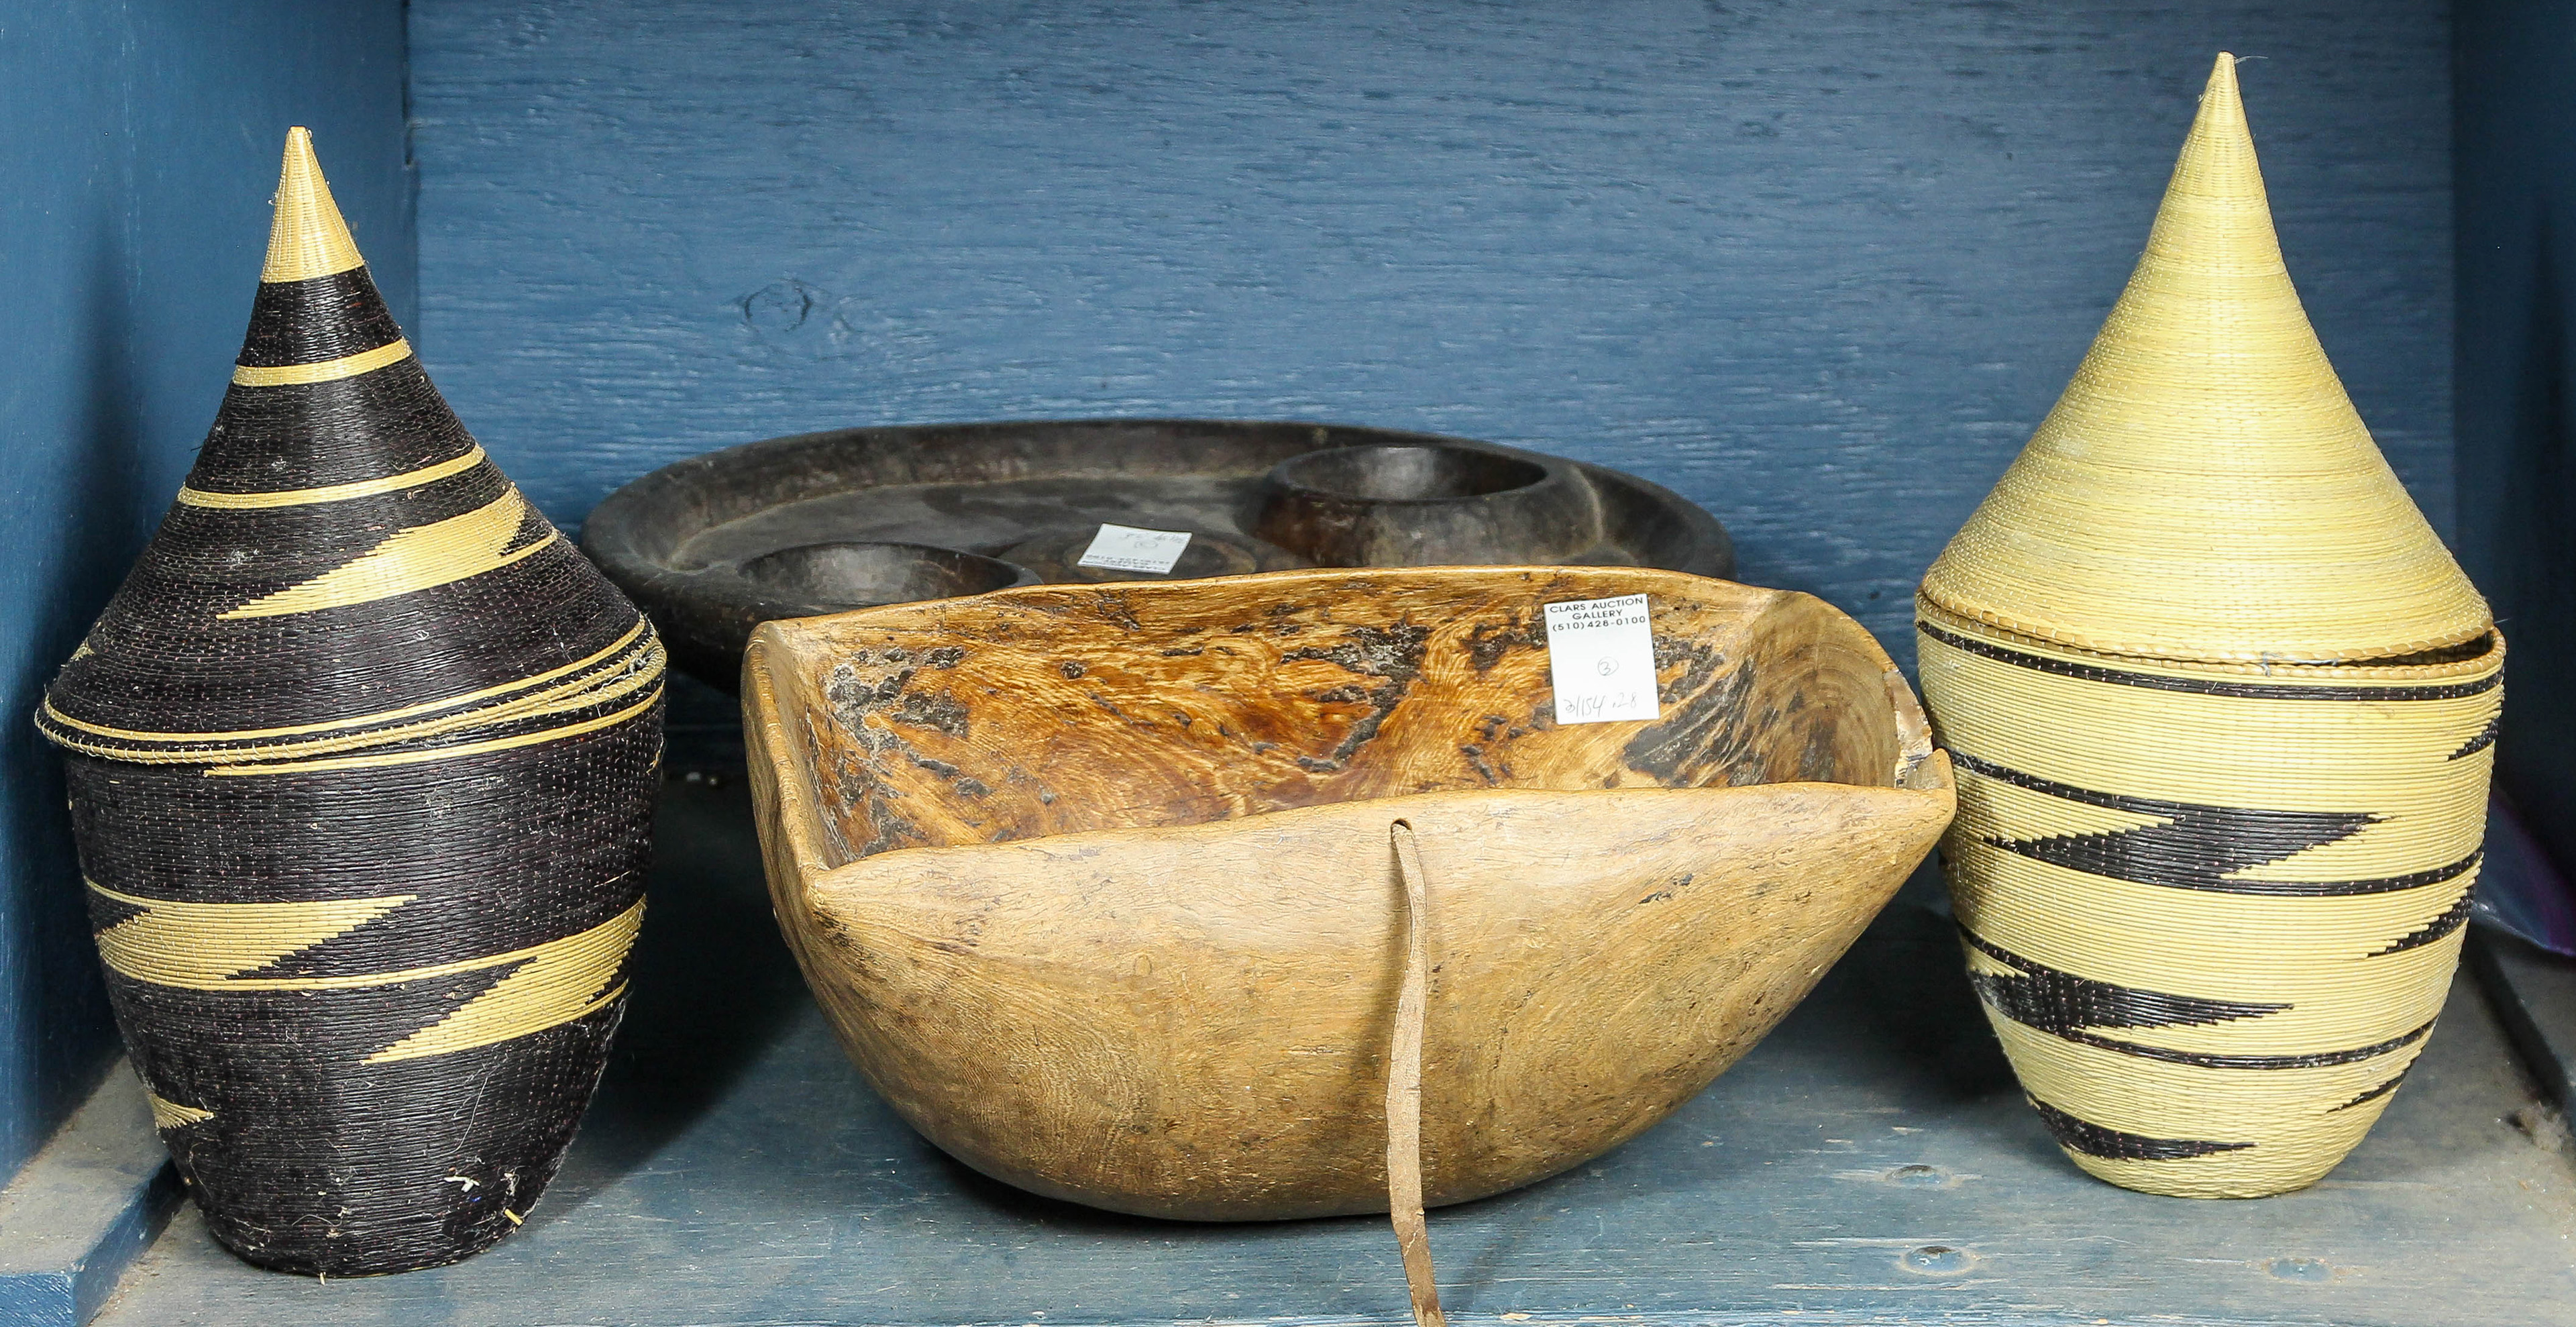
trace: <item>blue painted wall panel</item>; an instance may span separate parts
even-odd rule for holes
[[[2576,745],[2576,680],[2564,663],[2576,650],[2576,99],[2576,5],[2518,0],[2466,0],[2458,13],[2458,404],[2460,543],[2470,571],[2494,602],[2513,649],[2499,766],[2502,779],[2562,868],[2576,867],[2576,794],[2556,759]]]
[[[2045,4],[1755,0],[1495,5],[1442,0],[1228,0],[1202,4],[415,1],[412,35],[427,363],[462,415],[537,500],[567,521],[638,472],[698,451],[786,432],[878,422],[1116,414],[1306,417],[1448,431],[1553,450],[1638,471],[1702,503],[1735,529],[1746,579],[1816,591],[1861,615],[1907,658],[1909,589],[2053,401],[2129,273],[2216,50],[2238,51],[2287,253],[2328,349],[2397,468],[2444,530],[2451,515],[2448,8],[2428,0]]]
[[[15,1170],[94,1075],[110,1042],[54,758],[27,721],[43,686],[94,617],[170,501],[220,398],[254,294],[283,131],[294,122],[313,126],[336,191],[398,312],[412,308],[413,256],[403,118],[404,38],[401,0],[272,0],[211,6],[175,0],[0,2],[0,207],[0,340],[8,361],[0,377],[0,567],[0,1176]]]
[[[640,470],[702,449],[804,428],[924,419],[1136,413],[1319,417],[1468,433],[1606,461],[1676,486],[1737,528],[1748,579],[1816,589],[1903,644],[1904,591],[2050,403],[2133,260],[2210,50],[2263,56],[2244,76],[2294,272],[2363,412],[2438,524],[2451,527],[2448,12],[2421,0],[2329,4],[1377,3],[713,5],[419,0],[412,12],[428,326],[412,310],[399,2],[127,3],[0,5],[0,121],[17,147],[0,171],[0,341],[13,351],[0,391],[0,506],[13,559],[0,567],[6,830],[0,867],[0,1173],[26,1155],[107,1044],[52,765],[22,717],[157,518],[213,408],[248,305],[280,130],[310,123],[362,244],[459,409],[543,503],[567,519]],[[2565,10],[2464,7],[2467,327],[2460,359],[2470,553],[2513,612],[2547,594],[2509,531],[2569,528],[2549,511],[2505,512],[2532,437],[2565,439],[2565,273],[2561,198],[2537,181],[2567,164]]]

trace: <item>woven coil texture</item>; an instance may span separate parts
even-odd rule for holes
[[[2220,56],[2136,271],[2072,381],[2019,458],[1927,574],[1922,591],[1954,614],[2080,649],[2194,661],[2336,661],[2370,659],[2460,644],[2484,635],[2490,612],[2380,455],[2317,341],[2282,260],[2230,57]]]
[[[1998,486],[1928,572],[1917,603],[1922,688],[1959,775],[1959,812],[1942,849],[1973,985],[2044,1124],[2078,1166],[2108,1181],[2148,1192],[2199,1197],[2260,1197],[2313,1184],[2361,1141],[2424,1046],[2451,983],[2479,863],[2505,648],[2487,608],[2380,457],[2320,350],[2282,266],[2229,55],[2220,56],[2136,274],[2064,396]]]
[[[117,1017],[162,1133],[218,1239],[252,1263],[297,1272],[358,1276],[454,1262],[515,1229],[552,1176],[598,1081],[624,1001],[626,956],[639,927],[661,741],[663,649],[646,621],[517,493],[446,407],[385,310],[299,128],[289,135],[270,252],[233,382],[178,503],[39,708],[37,726],[63,749],[91,916]]]
[[[2261,1196],[2312,1184],[2361,1141],[2421,1050],[2449,989],[2478,868],[2504,649],[2495,635],[2476,656],[2443,663],[2250,677],[2236,670],[2106,658],[1997,632],[1925,604],[1918,624],[1922,681],[1958,773],[1960,810],[1942,848],[1974,986],[2029,1095],[2054,1137],[2087,1172],[2128,1187],[2183,1196]]]

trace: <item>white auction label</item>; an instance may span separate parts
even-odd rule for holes
[[[1543,605],[1557,724],[1659,719],[1660,713],[1647,595],[1638,594],[1598,600],[1553,602]]]
[[[1190,533],[1149,530],[1104,523],[1077,562],[1078,567],[1109,569],[1168,575],[1192,539]]]

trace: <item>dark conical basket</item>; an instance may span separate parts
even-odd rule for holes
[[[51,688],[36,721],[63,750],[92,920],[119,1022],[160,1130],[217,1238],[247,1260],[276,1269],[347,1276],[455,1262],[513,1230],[553,1175],[599,1078],[625,1000],[625,958],[639,927],[661,732],[663,648],[634,608],[524,501],[446,408],[383,306],[298,130],[290,136],[273,241],[239,367],[188,484],[122,588]]]

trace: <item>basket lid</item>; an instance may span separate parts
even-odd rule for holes
[[[2219,55],[2140,262],[2072,381],[2018,459],[1926,574],[1923,594],[1951,612],[2031,636],[2104,652],[2192,660],[2384,658],[2471,640],[2492,627],[2491,612],[2385,462],[2324,355],[2283,263],[2238,89],[2233,56]]]
[[[439,397],[379,295],[321,173],[305,128],[288,134],[272,234],[246,338],[222,405],[176,503],[103,615],[50,687],[37,721],[56,740],[87,749],[301,744],[463,709],[491,719],[486,701],[593,677],[601,667],[658,665],[658,649],[633,608],[519,495]]]

